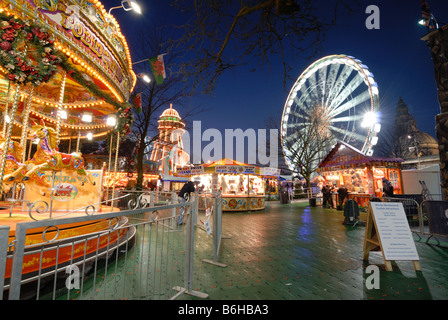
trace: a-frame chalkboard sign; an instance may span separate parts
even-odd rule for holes
[[[370,202],[368,209],[363,252],[363,260],[368,261],[370,251],[381,251],[387,271],[392,271],[392,266],[391,261],[413,261],[415,271],[421,271],[419,258],[402,203],[398,202]]]

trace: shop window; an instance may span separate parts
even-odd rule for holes
[[[396,189],[400,189],[400,187],[398,177],[398,173],[395,171],[391,171],[389,175],[389,179],[392,184],[395,190]]]

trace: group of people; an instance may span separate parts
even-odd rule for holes
[[[348,195],[348,192],[346,187],[342,184],[341,184],[339,188],[336,190],[335,186],[331,185],[325,185],[322,187],[323,201],[322,205],[323,207],[327,207],[327,203],[330,208],[334,207],[333,199],[332,197],[332,193],[337,192],[338,196],[338,201],[337,208],[341,210],[344,202]]]
[[[322,206],[327,208],[327,203],[330,208],[332,208],[334,204],[333,205],[332,193],[334,193],[336,189],[334,185],[324,185],[321,190],[323,195],[323,201]],[[338,198],[338,202],[337,209],[341,210],[345,200],[348,196],[348,190],[342,183],[337,190]],[[382,178],[383,188],[383,192],[385,197],[393,197],[394,193],[394,188],[391,182],[387,178]]]

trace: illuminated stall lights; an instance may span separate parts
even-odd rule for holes
[[[82,121],[85,122],[91,123],[93,118],[93,116],[91,112],[84,112],[82,116]]]
[[[68,118],[68,114],[66,110],[62,110],[58,111],[61,118],[62,119],[66,120]]]
[[[61,46],[63,45],[55,41],[55,46],[60,50],[67,56],[73,59],[73,61],[82,65],[86,70],[89,75],[100,81],[113,93],[117,100],[121,103],[123,102],[123,98],[121,96],[109,82],[105,80],[103,76],[101,75],[99,71],[97,71],[92,67],[87,62],[83,60],[77,55],[65,47]]]
[[[108,125],[107,124],[103,124],[83,125],[85,126],[79,125],[72,125],[61,123],[61,127],[70,129],[75,130],[88,130],[103,129],[108,127]],[[48,116],[46,116],[36,111],[32,110],[29,112],[38,118],[50,123],[56,124],[57,123],[57,119],[52,118]]]
[[[85,103],[63,103],[62,106],[63,108],[67,109],[86,108],[98,106],[105,104],[105,102],[101,100],[94,100],[96,101]],[[57,108],[59,107],[59,104],[55,102],[47,100],[41,97],[35,97],[35,96],[31,98],[33,102],[47,106]],[[21,99],[29,98],[27,97],[30,95],[26,92],[21,92]]]
[[[106,122],[107,126],[115,126],[117,122],[117,120],[116,116],[108,116],[107,120]]]

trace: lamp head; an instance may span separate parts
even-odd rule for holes
[[[142,14],[141,9],[137,2],[133,0],[122,0],[122,2],[121,3],[124,10],[127,11],[133,10],[139,14]]]

